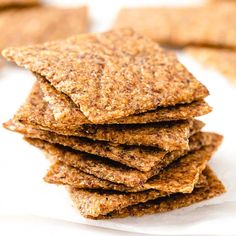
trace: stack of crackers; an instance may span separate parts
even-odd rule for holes
[[[184,7],[152,7],[130,8],[125,8],[120,11],[114,26],[115,28],[124,27],[131,27],[137,31],[151,38],[161,44],[176,47],[187,47],[186,51],[201,63],[214,68],[230,79],[232,82],[236,83],[236,13],[236,1],[213,0],[208,3],[200,6]]]
[[[167,211],[186,206],[219,195],[226,190],[207,164],[222,141],[222,136],[215,133],[201,131],[204,123],[194,118],[208,113],[212,110],[204,100],[209,92],[177,59],[173,53],[165,51],[149,38],[144,37],[130,29],[125,28],[96,34],[83,34],[60,41],[39,45],[4,49],[3,55],[6,59],[33,72],[37,80],[28,98],[12,119],[3,125],[8,129],[23,134],[26,141],[45,152],[52,164],[44,179],[48,183],[66,185],[75,206],[85,218],[102,219],[150,214]]]

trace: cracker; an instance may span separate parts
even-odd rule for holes
[[[72,197],[74,204],[81,214],[86,217],[89,216],[96,217],[100,215],[105,215],[113,211],[118,209],[122,209],[135,204],[146,202],[150,200],[162,197],[167,195],[170,193],[159,191],[153,190],[149,190],[141,192],[135,193],[123,193],[108,191],[104,191],[85,190],[73,188],[70,187],[69,190],[70,194]]]
[[[136,124],[158,122],[165,121],[180,120],[184,120],[207,114],[207,113],[211,112],[211,108],[205,101],[201,100],[200,101],[196,101],[189,104],[181,104],[170,107],[161,107],[155,110],[130,116],[123,118],[108,121],[109,124]],[[49,103],[50,109],[52,110],[55,120],[61,122],[66,125],[70,129],[70,125],[76,126],[80,126],[84,124],[92,124],[83,114],[77,106],[73,102],[69,97],[62,93],[58,91],[46,80],[42,76],[36,75],[40,83],[40,87],[42,91],[44,100]]]
[[[13,120],[10,120],[4,124],[4,127],[12,131],[18,132],[22,134],[27,137],[32,138],[40,139],[48,142],[70,147],[73,149],[104,157],[105,157],[141,171],[149,171],[155,166],[161,163],[167,152],[156,148],[141,146],[135,146],[119,145],[111,143],[112,142],[94,141],[89,139],[76,137],[72,136],[68,136],[58,135],[58,134],[40,129],[36,129],[32,127],[22,124]],[[217,134],[197,132],[200,130],[196,129],[194,131],[195,135],[190,137],[189,145],[191,150],[196,150],[203,145],[209,145]],[[186,150],[179,150],[176,156],[180,156],[186,153]]]
[[[38,90],[38,86],[36,83],[28,99],[15,116],[15,120],[19,121],[24,124],[31,125],[35,127],[55,132],[59,134],[77,136],[89,138],[94,140],[109,141],[115,143],[131,145],[136,145],[153,146],[170,151],[180,149],[188,149],[188,138],[195,129],[199,130],[203,126],[203,122],[190,120],[171,122],[162,122],[150,124],[115,125],[93,125],[84,126],[79,130],[70,130],[65,127],[61,130],[61,124],[55,120],[48,104],[39,99],[40,94],[40,90]]]
[[[62,39],[69,36],[87,31],[88,26],[87,11],[87,7],[67,8],[62,8],[51,6],[39,6],[35,7],[18,9],[13,9],[1,12],[0,17],[0,30],[1,34],[0,43],[0,48],[1,50],[7,47],[12,46],[30,45],[44,42],[54,40]]]
[[[168,53],[162,49],[154,42],[148,38],[143,37],[130,29],[119,29],[117,30],[94,34],[85,34],[72,37],[66,40],[39,45],[6,49],[2,53],[8,60],[39,74],[44,77],[59,91],[68,95],[90,121],[94,123],[106,123],[107,121],[155,109],[160,106],[172,106],[179,103],[188,103],[194,100],[202,99],[208,95],[208,90],[188,72],[186,68],[179,62],[173,53]]]
[[[5,10],[5,8],[14,7],[26,7],[30,6],[37,5],[39,4],[39,0],[0,0],[0,9],[4,8]]]
[[[155,166],[151,171],[146,172],[142,172],[132,168],[129,168],[117,162],[112,161],[108,159],[93,155],[76,151],[72,149],[63,147],[59,145],[54,145],[44,141],[38,139],[34,139],[26,138],[29,143],[41,149],[55,161],[60,161],[70,166],[76,167],[82,171],[95,176],[99,178],[107,180],[116,183],[123,184],[130,187],[136,187],[139,185],[144,184],[147,180],[153,176],[158,174],[160,170],[178,158],[179,158],[179,152],[177,156],[175,151],[166,156],[160,165]],[[221,137],[220,139],[208,146],[204,146],[200,149],[190,154],[192,159],[197,158],[202,158],[202,156],[208,160],[212,155],[221,142]],[[160,179],[157,179],[152,186],[156,187]],[[189,164],[195,165],[194,162]],[[180,167],[180,171],[182,170]]]
[[[117,184],[106,180],[100,179],[94,176],[81,171],[78,169],[67,165],[62,162],[58,161],[52,165],[44,178],[45,181],[52,184],[68,185],[75,188],[80,189],[93,189],[112,190],[122,192],[136,192],[148,190],[150,189],[147,184],[141,185],[134,188],[128,187],[122,184]],[[201,187],[201,186],[206,184],[206,180],[202,174],[200,178],[199,182],[197,182],[197,186]]]
[[[233,82],[236,84],[236,51],[228,49],[211,48],[197,47],[189,47],[185,49],[185,51],[195,58],[201,63],[204,65],[208,65],[213,68],[219,71]]]
[[[193,189],[195,190],[189,194],[184,194],[180,193],[172,195],[166,197],[158,198],[154,200],[143,203],[138,204],[121,209],[116,210],[106,215],[101,215],[95,218],[88,215],[86,217],[97,219],[123,218],[130,216],[134,216],[138,217],[146,214],[151,214],[162,213],[180,208],[189,206],[195,203],[215,197],[222,194],[227,191],[222,183],[213,172],[209,167],[202,173],[207,177],[208,184],[205,187]],[[71,197],[75,207],[77,207],[78,201],[78,196],[76,191],[71,191]]]
[[[216,4],[212,4],[190,7],[175,7],[171,8],[163,7],[157,8],[153,7],[147,8],[130,8],[122,9],[119,14],[114,28],[125,27],[131,27],[138,32],[149,37],[157,42],[166,45],[181,47],[188,45],[200,45],[235,48],[236,46],[236,17],[235,13],[236,9],[236,4],[227,2],[226,3]]]

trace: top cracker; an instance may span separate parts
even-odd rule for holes
[[[41,2],[38,0],[0,0],[0,8],[13,7],[25,7],[39,4]]]
[[[179,103],[186,103],[206,97],[209,91],[198,81],[186,69],[176,58],[174,54],[167,52],[162,49],[154,42],[148,38],[143,37],[130,29],[119,29],[103,33],[78,35],[62,41],[52,42],[39,45],[5,49],[3,52],[4,57],[13,62],[45,77],[57,90],[68,95],[90,121],[94,123],[106,123],[107,121],[155,109],[160,106],[172,106]]]
[[[174,46],[199,45],[235,48],[236,46],[236,5],[234,0],[230,2],[227,2],[215,4],[208,4],[200,6],[190,7],[177,7],[169,8],[165,7],[155,8],[126,8],[121,10],[114,27],[131,27],[138,32],[143,34],[162,44]]]

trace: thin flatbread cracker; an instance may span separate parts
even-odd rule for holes
[[[96,141],[89,139],[71,136],[67,136],[59,135],[55,133],[44,130],[34,128],[30,126],[24,125],[20,123],[13,120],[11,120],[5,123],[4,122],[4,127],[12,131],[18,132],[29,138],[34,138],[43,140],[51,143],[58,144],[69,147],[76,150],[104,157],[136,169],[143,171],[149,171],[156,166],[161,163],[161,162],[167,153],[167,151],[161,150],[153,147],[137,146],[117,145],[110,142]],[[200,130],[196,129],[192,132],[197,134],[195,134],[189,138],[189,142],[190,150],[196,150],[203,145],[210,145],[213,139],[216,139],[219,135],[211,133],[207,133],[197,132]],[[176,150],[176,156],[180,156],[186,154],[188,150]]]
[[[205,101],[201,100],[199,101],[195,101],[189,104],[181,104],[169,107],[161,107],[155,110],[143,113],[133,115],[115,120],[108,121],[109,124],[134,124],[149,123],[165,121],[180,120],[184,120],[204,115],[212,111],[212,109]],[[80,126],[84,124],[92,124],[83,114],[77,106],[73,102],[69,97],[62,93],[58,91],[46,80],[42,76],[37,75],[38,80],[43,94],[43,99],[48,103],[56,121],[59,121],[65,125],[70,129],[70,126]]]
[[[172,195],[166,197],[158,198],[154,200],[143,203],[138,204],[121,209],[116,210],[106,215],[101,215],[95,218],[88,215],[86,217],[97,219],[123,218],[130,216],[134,216],[139,217],[146,214],[151,214],[162,213],[180,208],[189,206],[195,203],[215,197],[222,194],[227,191],[222,183],[213,172],[209,167],[202,173],[207,177],[208,184],[204,187],[200,188],[196,188],[193,192],[188,194],[184,194],[180,193]],[[77,207],[77,200],[78,202],[77,196],[78,197],[76,192],[74,189],[70,190],[71,197],[75,207]]]
[[[113,211],[118,209],[122,209],[128,207],[128,206],[146,202],[150,200],[155,199],[169,195],[169,193],[161,191],[153,190],[149,190],[141,192],[133,193],[122,193],[109,191],[99,190],[101,191],[87,190],[79,189],[68,187],[73,200],[74,204],[83,216],[88,217],[88,216],[97,217],[100,215],[105,215]]]
[[[85,34],[76,36],[60,41],[31,46],[10,48],[3,50],[3,56],[8,60],[14,62],[19,66],[24,67],[44,77],[59,91],[68,95],[90,121],[94,123],[107,123],[107,121],[124,117],[134,114],[156,109],[161,106],[171,106],[181,103],[187,103],[197,100],[202,99],[208,95],[208,90],[179,62],[174,54],[167,52],[150,39],[142,36],[129,29],[120,29],[101,33]]]
[[[1,50],[7,47],[14,46],[28,45],[46,42],[47,41],[62,39],[70,36],[76,34],[82,33],[87,31],[88,25],[88,21],[87,10],[86,6],[74,8],[61,8],[53,6],[37,6],[35,7],[16,9],[12,9],[1,12],[0,17],[0,29],[1,33],[0,44],[0,48]]]
[[[56,122],[50,109],[46,103],[39,99],[39,94],[38,85],[36,84],[30,94],[26,102],[19,110],[16,114],[14,119],[24,124],[34,126],[35,128],[44,129],[60,134],[65,135],[77,136],[89,138],[94,140],[107,141],[120,144],[152,146],[171,151],[179,149],[188,149],[188,139],[193,130],[198,130],[203,127],[203,123],[196,120],[190,120],[171,122],[162,122],[150,124],[117,125],[100,125],[84,126],[79,130],[58,129],[61,127],[61,123]]]
[[[192,56],[204,65],[210,66],[211,67],[217,70],[225,76],[230,79],[230,81],[236,84],[236,51],[234,50],[227,49],[213,48],[193,47],[189,47],[184,50],[188,53],[188,54]]]
[[[149,37],[159,43],[166,45],[181,47],[191,45],[225,47],[232,48],[236,48],[236,4],[232,2],[224,2],[226,3],[214,4],[208,4],[200,6],[188,7],[161,7],[157,8],[157,7],[126,8],[121,10],[114,26],[115,28],[126,27],[131,27],[138,32]]]
[[[59,162],[56,162],[52,165],[44,178],[44,180],[48,183],[53,184],[68,185],[75,188],[80,189],[93,189],[112,190],[122,192],[136,192],[148,190],[152,189],[156,189],[155,188],[151,188],[147,185],[143,184],[134,188],[128,187],[122,184],[118,184],[102,179],[100,179],[94,176],[81,171],[78,169],[67,165],[62,162],[58,161]],[[204,185],[206,181],[206,180],[202,174],[200,177],[200,182],[201,183],[197,182],[198,186]],[[177,192],[182,190],[180,190],[178,188]],[[161,189],[160,186],[159,184],[159,188]]]
[[[176,159],[176,153],[170,153],[170,155],[167,155],[163,162],[161,166],[155,166],[151,171],[147,172],[142,172],[128,167],[121,164],[102,157],[96,156],[89,154],[76,151],[72,149],[63,147],[59,145],[54,145],[44,141],[37,139],[24,138],[29,143],[41,149],[54,160],[63,162],[67,165],[75,167],[86,173],[91,174],[99,178],[107,180],[116,183],[123,184],[130,187],[135,187],[139,185],[144,184],[147,180],[153,176],[157,175],[161,169],[168,165],[179,157],[179,154]],[[221,139],[209,146],[205,146],[198,150],[190,153],[192,159],[201,158],[203,155],[208,161],[222,141]],[[155,182],[153,185],[157,184]],[[192,164],[194,165],[194,161]]]

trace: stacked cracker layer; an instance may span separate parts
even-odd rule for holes
[[[143,215],[167,211],[186,206],[219,195],[225,191],[223,184],[219,181],[207,164],[223,138],[215,133],[201,131],[204,124],[194,118],[209,113],[211,109],[204,99],[208,94],[208,90],[188,72],[172,53],[164,51],[153,41],[140,35],[129,29],[120,29],[98,34],[86,34],[59,41],[40,45],[6,49],[3,53],[4,57],[35,73],[37,80],[27,100],[12,119],[4,124],[6,128],[23,134],[26,141],[44,151],[53,164],[44,178],[48,183],[66,185],[75,206],[83,216],[96,219]]]

